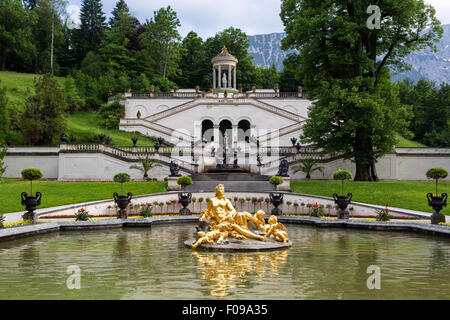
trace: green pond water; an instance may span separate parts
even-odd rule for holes
[[[450,243],[449,239],[406,233],[376,232],[339,229],[322,229],[313,227],[286,224],[293,246],[289,250],[264,253],[228,253],[193,251],[182,243],[192,237],[195,227],[192,223],[171,225],[157,225],[149,229],[127,229],[56,233],[0,243],[0,299],[340,299],[450,299]],[[81,269],[80,289],[67,289],[67,267],[76,265]],[[368,290],[366,281],[373,273],[367,273],[367,267],[377,265],[381,271],[381,289]]]

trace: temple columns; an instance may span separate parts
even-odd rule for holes
[[[218,68],[218,88],[221,89],[222,87],[221,81],[222,75],[221,65],[219,65]]]

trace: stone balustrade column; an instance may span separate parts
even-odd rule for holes
[[[221,82],[222,74],[221,65],[219,65],[218,68],[218,87],[220,90],[222,86]]]

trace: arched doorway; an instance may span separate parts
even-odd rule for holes
[[[249,142],[250,130],[251,125],[249,121],[245,120],[241,120],[238,124],[238,141],[244,141]]]
[[[230,147],[232,144],[232,123],[228,120],[222,120],[219,125],[220,135],[220,140],[219,142],[222,147],[223,145],[223,139],[225,134],[227,134],[228,139],[227,143],[227,147]]]
[[[214,125],[212,121],[210,120],[206,120],[202,121],[202,139],[206,139],[208,142],[213,141],[214,131]]]

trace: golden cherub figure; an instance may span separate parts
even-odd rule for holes
[[[227,222],[217,225],[215,229],[206,233],[201,231],[197,232],[196,238],[195,242],[191,245],[194,249],[201,245],[205,243],[212,244],[214,244],[216,239],[217,240],[217,244],[220,244],[228,237],[229,233],[230,226]]]
[[[272,234],[276,240],[280,242],[289,242],[289,239],[286,231],[287,231],[286,227],[281,223],[277,221],[277,217],[273,215],[271,215],[268,221],[269,225],[269,228],[265,236],[265,237],[269,238]]]
[[[254,223],[259,230],[265,233],[267,233],[270,227],[270,225],[266,224],[264,218],[266,214],[263,210],[260,210],[256,212],[251,221]]]

